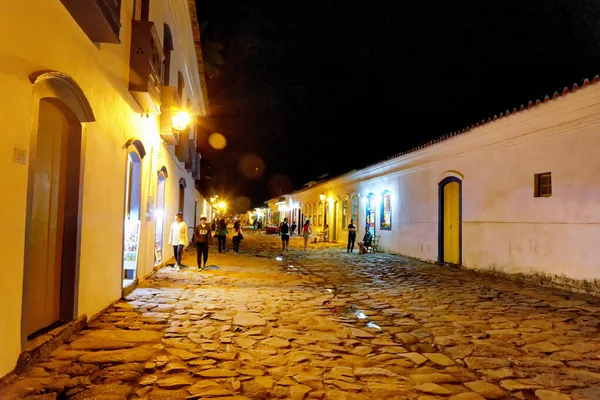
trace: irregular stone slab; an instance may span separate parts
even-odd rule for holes
[[[247,349],[253,346],[257,341],[253,339],[246,337],[239,337],[235,339],[236,344],[241,347]]]
[[[286,348],[290,346],[290,342],[288,340],[276,337],[271,337],[273,338],[268,338],[260,342],[262,345],[279,349],[284,348]]]
[[[500,382],[500,385],[504,388],[511,391],[523,390],[538,389],[543,388],[538,384],[533,381],[524,379],[522,380],[512,380],[508,379]]]
[[[300,384],[297,384],[290,387],[290,398],[293,400],[302,400],[304,399],[306,394],[312,390],[312,388],[308,386]]]
[[[415,387],[416,390],[426,393],[437,395],[448,395],[453,393],[449,390],[441,386],[434,383],[426,383]]]
[[[475,381],[471,382],[467,382],[463,384],[473,391],[478,393],[487,399],[494,399],[499,398],[504,396],[505,394],[504,390],[490,383],[483,381]]]
[[[413,335],[408,333],[396,333],[394,336],[404,344],[409,345],[414,344],[419,342],[419,339]]]
[[[548,358],[526,357],[520,357],[514,359],[514,363],[519,366],[526,367],[546,367],[550,368],[557,367],[563,367],[565,366],[563,362],[557,360],[553,360]]]
[[[350,383],[344,381],[338,380],[333,380],[331,383],[336,386],[343,390],[353,390],[357,391],[362,390],[363,386],[361,385]]]
[[[450,397],[449,400],[485,400],[485,398],[479,394],[474,392],[465,392]]]
[[[186,350],[180,349],[171,349],[167,348],[166,350],[167,352],[180,358],[183,360],[189,360],[198,358],[202,355],[201,354],[193,353]]]
[[[194,380],[190,377],[186,375],[180,376],[175,376],[158,380],[157,385],[162,388],[171,389],[176,389],[188,386],[194,383]]]
[[[228,321],[232,319],[232,316],[228,315],[220,314],[215,314],[210,317],[210,318],[214,320],[223,321]]]
[[[264,371],[259,369],[239,369],[238,372],[243,375],[254,376],[260,376],[264,375]]]
[[[539,400],[571,400],[570,396],[565,394],[549,390],[541,389],[535,391],[535,395],[537,396]]]
[[[187,388],[187,391],[192,395],[198,395],[203,394],[210,391],[216,390],[220,390],[225,389],[221,385],[214,381],[206,380],[202,380]]]
[[[231,352],[215,353],[217,352],[208,352],[203,355],[204,358],[214,359],[224,361],[232,361],[236,359],[237,353]]]
[[[356,368],[354,372],[354,375],[358,377],[367,376],[379,375],[382,376],[394,377],[398,376],[397,374],[387,369],[381,368]]]
[[[264,365],[270,367],[276,367],[286,365],[288,361],[287,357],[284,355],[278,355],[274,356],[268,357],[261,361],[262,365]]]
[[[274,385],[275,382],[273,378],[264,376],[256,376],[254,379],[255,382],[262,387],[267,389],[271,389]]]
[[[428,359],[422,355],[418,353],[414,352],[410,352],[412,353],[408,353],[398,354],[399,356],[404,357],[410,360],[416,364],[419,365],[427,361]]]
[[[561,350],[561,348],[550,342],[546,341],[542,342],[540,342],[523,346],[523,348],[529,352],[550,353],[556,352]]]
[[[144,386],[151,385],[157,381],[158,379],[159,378],[155,375],[149,375],[142,377],[142,378],[139,382],[140,385]]]
[[[455,361],[453,360],[449,357],[444,354],[440,353],[424,353],[423,356],[424,356],[434,363],[438,365],[444,366],[448,366],[455,365]]]
[[[100,330],[93,330],[84,337],[108,341],[115,341],[139,343],[146,343],[159,341],[163,336],[161,332],[146,330],[132,330],[110,329],[111,330],[102,329]]]
[[[511,364],[508,360],[499,358],[477,357],[468,357],[464,359],[464,360],[470,369],[480,370],[481,369],[494,369],[506,367],[510,367]]]
[[[314,353],[306,351],[292,351],[287,354],[288,359],[292,362],[297,363],[298,363],[309,360],[313,357],[314,357]]]
[[[514,370],[511,368],[504,367],[504,368],[493,369],[485,370],[479,370],[480,373],[488,377],[496,380],[500,380],[505,379],[511,377],[515,377],[517,376]]]
[[[237,371],[233,371],[228,369],[222,369],[218,368],[216,369],[210,369],[198,372],[196,374],[203,377],[214,378],[230,377],[234,377],[238,375]]]
[[[373,338],[376,336],[364,330],[356,328],[350,328],[350,332],[352,337],[363,338]]]
[[[417,384],[430,383],[447,383],[456,382],[459,380],[452,375],[441,373],[417,373],[409,375],[409,378]]]
[[[137,348],[122,350],[110,350],[87,353],[81,356],[78,360],[79,362],[88,363],[123,363],[140,362],[149,360],[154,353],[153,349],[137,347]]]
[[[180,362],[172,362],[167,364],[167,365],[163,370],[164,373],[168,373],[170,374],[182,372],[189,370],[187,364]]]
[[[255,326],[266,326],[267,322],[265,319],[256,314],[244,313],[237,313],[233,318],[232,324],[242,326],[248,327]]]

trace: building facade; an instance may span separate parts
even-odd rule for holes
[[[592,82],[584,79],[583,84],[514,110],[509,111],[401,155],[352,172],[317,183],[305,189],[269,201],[269,207],[286,214],[297,212],[300,223],[309,218],[317,230],[327,223],[333,240],[346,242],[348,222],[353,218],[358,229],[357,240],[361,239],[367,227],[380,238],[379,249],[419,259],[508,274],[515,274],[578,290],[598,292],[600,246],[596,246],[600,233],[600,181],[597,175],[600,168],[600,84],[597,76]]]
[[[4,61],[0,74],[2,88],[0,116],[4,130],[2,143],[0,216],[5,227],[0,234],[0,250],[5,266],[0,272],[0,377],[10,372],[30,339],[44,331],[82,316],[94,316],[122,296],[123,292],[164,264],[173,254],[167,243],[169,228],[177,212],[182,211],[188,226],[193,227],[201,215],[211,211],[194,185],[200,174],[200,155],[197,149],[196,126],[208,112],[198,24],[193,0],[122,0],[108,1],[30,0],[2,5],[0,55]]]

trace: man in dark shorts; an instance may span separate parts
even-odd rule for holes
[[[288,249],[289,242],[290,236],[290,231],[288,222],[288,218],[286,217],[280,226],[280,232],[282,243],[282,249],[287,251]]]

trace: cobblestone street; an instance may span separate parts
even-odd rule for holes
[[[534,286],[454,268],[442,267],[383,253],[347,254],[343,244],[311,244],[308,251],[302,251],[302,238],[292,237],[290,251],[282,252],[278,236],[246,233],[239,257],[230,250],[222,255],[211,247],[207,271],[197,271],[195,252],[186,252],[181,273],[165,267],[56,350],[49,359],[35,365],[2,389],[1,399],[206,399],[267,399],[271,398],[469,400],[487,399],[600,400],[600,339],[598,335],[600,298]]]

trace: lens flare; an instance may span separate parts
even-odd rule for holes
[[[209,137],[208,141],[210,146],[214,148],[215,149],[220,150],[224,149],[227,145],[227,141],[225,137],[222,134],[218,133],[214,133],[209,136]]]

